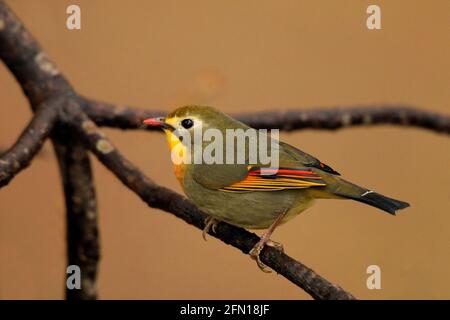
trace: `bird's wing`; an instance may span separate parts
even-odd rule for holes
[[[234,183],[240,181],[246,177],[248,173],[247,164],[199,164],[193,166],[192,171],[192,177],[194,181],[206,188],[216,190]]]
[[[194,165],[192,169],[192,177],[194,181],[209,189],[236,192],[263,191],[273,191],[285,189],[299,189],[326,185],[325,181],[320,176],[325,176],[321,172],[336,174],[338,173],[312,156],[285,143],[279,141],[279,172],[274,171],[270,175],[268,170],[274,170],[266,166],[255,164],[249,165],[248,162],[243,164],[202,164]]]
[[[304,166],[309,167],[317,168],[328,173],[336,175],[340,175],[339,173],[329,166],[325,164],[316,158],[288,144],[283,142],[279,142],[280,147],[288,157],[303,164]]]
[[[302,189],[327,185],[317,173],[313,172],[311,168],[297,168],[287,167],[277,168],[257,167],[249,167],[248,173],[246,177],[240,181],[221,188],[219,190],[227,192],[243,192],[266,191],[276,191],[288,189]]]

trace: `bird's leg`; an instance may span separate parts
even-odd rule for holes
[[[269,240],[276,227],[278,226],[285,216],[287,212],[287,209],[280,214],[263,234],[260,239],[250,251],[249,254],[251,258],[255,260],[258,266],[262,271],[267,273],[271,272],[266,265],[262,263],[259,256],[261,252],[265,245],[271,246],[283,252],[284,251],[283,246],[279,243]]]
[[[220,221],[216,219],[211,216],[208,216],[205,220],[205,226],[202,233],[202,236],[205,241],[207,240],[207,236],[206,238],[207,233],[211,230],[215,233],[216,231],[215,229],[217,225],[219,222]]]

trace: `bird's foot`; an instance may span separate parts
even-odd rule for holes
[[[266,243],[267,246],[270,246],[284,253],[284,248],[282,244],[269,239]]]
[[[251,258],[255,260],[258,266],[262,271],[267,273],[270,272],[269,267],[262,263],[260,259],[260,254],[265,245],[271,246],[284,253],[284,249],[281,244],[274,241],[270,240],[270,238],[275,229],[283,219],[288,211],[286,210],[279,214],[269,227],[262,235],[260,239],[256,244],[250,251],[249,254]]]
[[[260,241],[250,250],[249,254],[252,259],[256,261],[257,265],[260,269],[262,271],[266,273],[270,273],[271,271],[268,266],[267,266],[263,263],[262,262],[260,258],[260,254],[264,246],[264,243],[260,244],[262,242]]]
[[[205,220],[205,226],[202,233],[202,236],[205,241],[207,241],[207,235],[210,230],[215,233],[216,231],[216,227],[219,222],[220,221],[216,219],[211,216],[208,216]]]
[[[282,252],[284,252],[284,249],[281,243],[276,242],[269,239],[265,240],[266,239],[262,239],[250,250],[249,254],[252,259],[255,260],[258,266],[262,271],[266,273],[270,273],[271,272],[270,268],[263,263],[260,258],[260,254],[265,245],[267,245],[273,247]]]

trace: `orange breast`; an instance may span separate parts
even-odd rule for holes
[[[168,130],[165,130],[166,136],[169,145],[170,153],[175,152],[176,158],[177,156],[177,160],[182,160],[180,163],[176,162],[173,165],[175,175],[177,179],[183,187],[183,182],[185,170],[185,162],[186,150],[179,140],[178,137]]]
[[[183,185],[183,180],[184,176],[185,166],[184,164],[175,164],[173,165],[176,178],[177,178],[181,185]]]

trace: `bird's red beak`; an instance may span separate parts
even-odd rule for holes
[[[163,117],[159,117],[155,118],[149,118],[144,120],[143,123],[147,125],[148,126],[160,128],[167,130],[174,131],[175,129],[173,126],[165,122],[165,118]]]
[[[146,119],[143,121],[146,125],[154,127],[164,127],[165,125],[164,118],[162,117],[159,117],[155,118],[150,118]]]

